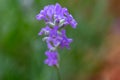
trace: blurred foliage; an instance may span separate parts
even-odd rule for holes
[[[107,15],[107,7],[108,3],[107,0],[0,0],[0,80],[57,80],[57,77],[56,72],[53,67],[49,67],[43,63],[44,59],[46,58],[44,54],[45,50],[47,49],[45,44],[38,35],[38,33],[43,26],[44,28],[44,24],[41,20],[40,22],[35,19],[35,17],[44,6],[51,4],[55,4],[56,2],[60,3],[63,7],[67,7],[69,11],[74,17],[78,23],[77,29],[73,29],[69,26],[68,25],[67,32],[68,37],[72,38],[75,40],[74,41],[71,45],[71,49],[69,50],[63,49],[65,50],[59,50],[60,55],[61,59],[60,68],[62,79],[63,80],[88,80],[87,77],[94,71],[96,64],[100,59],[100,52],[101,46],[105,36],[109,27],[108,26],[110,22],[110,18]]]

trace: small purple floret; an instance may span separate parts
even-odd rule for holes
[[[58,54],[55,50],[54,52],[46,51],[46,53],[45,53],[47,57],[47,59],[43,62],[46,64],[48,64],[48,66],[54,66],[58,64]]]
[[[46,35],[50,33],[51,29],[49,26],[45,26],[47,27],[41,29],[41,31],[37,34],[40,35],[44,35],[42,34]]]

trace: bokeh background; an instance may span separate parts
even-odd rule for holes
[[[114,44],[115,49],[120,50],[118,42],[119,42],[120,38],[118,38],[119,34],[119,32],[118,27],[116,27],[112,26],[114,23],[118,26],[119,22],[115,23],[119,15],[117,11],[119,11],[120,10],[115,7],[120,4],[119,0],[0,0],[0,80],[57,80],[56,70],[52,67],[49,67],[43,63],[46,57],[44,53],[47,49],[46,43],[41,41],[42,37],[38,36],[38,33],[42,27],[46,26],[45,25],[43,21],[38,21],[34,18],[44,6],[51,4],[60,3],[63,7],[67,7],[70,13],[71,13],[78,23],[77,28],[73,30],[69,25],[67,28],[67,36],[74,39],[73,43],[71,43],[71,48],[70,50],[64,49],[63,50],[59,49],[60,56],[61,60],[60,65],[60,71],[62,80],[102,80],[104,79],[100,79],[99,75],[103,75],[102,72],[104,70],[103,66],[106,64],[104,63],[110,60],[107,57],[111,51],[110,52]],[[110,80],[120,80],[120,79],[107,79]],[[113,2],[116,3],[114,5],[112,1],[119,1],[117,2]],[[117,34],[116,30],[118,30]],[[115,36],[117,37],[112,37]],[[112,43],[113,45],[110,44]],[[115,52],[114,50],[113,53]]]

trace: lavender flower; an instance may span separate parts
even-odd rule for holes
[[[65,28],[64,30],[65,26],[69,25],[73,27],[71,28],[76,28],[77,24],[77,23],[73,17],[72,16],[68,11],[67,8],[63,8],[59,5],[61,4],[56,3],[55,5],[49,5],[45,7],[44,8],[44,9],[40,11],[40,12],[36,17],[37,20],[44,20],[46,24],[46,27],[41,29],[41,32],[40,30],[39,35],[44,35],[46,36],[42,39],[45,41],[46,41],[48,49],[45,54],[46,54],[47,58],[45,61],[45,64],[48,64],[48,66],[55,66],[59,64],[58,58],[58,54],[57,50],[60,46],[60,48],[64,48],[65,47],[69,49],[71,47],[69,46],[72,41],[72,39],[68,38],[67,39]]]

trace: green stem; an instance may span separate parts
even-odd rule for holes
[[[58,78],[58,80],[62,80],[61,79],[60,71],[58,66],[55,66],[57,72]]]

